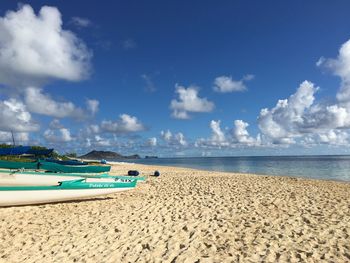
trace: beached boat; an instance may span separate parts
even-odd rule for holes
[[[63,165],[88,165],[88,163],[86,162],[84,162],[76,160],[59,160],[52,158],[47,158],[43,161],[47,162],[51,162],[56,163]]]
[[[33,162],[28,162],[12,161],[0,160],[0,168],[11,169],[33,169],[31,170],[37,169],[39,168],[38,164],[39,163],[35,161]]]
[[[64,165],[52,162],[48,162],[41,160],[40,159],[39,164],[40,169],[49,171],[53,172],[68,173],[100,173],[109,172],[111,168],[111,166],[107,165]]]
[[[43,160],[32,162],[16,162],[12,161],[0,160],[0,168],[13,169],[40,169],[49,171],[53,172],[70,173],[98,173],[109,172],[112,166],[106,165],[64,165],[52,162],[47,162]]]
[[[80,180],[64,181],[54,185],[46,186],[0,186],[0,206],[6,206],[23,205],[45,203],[59,202],[63,201],[76,200],[110,194],[135,188],[136,180],[128,183],[112,182],[95,182],[91,183],[85,182],[85,178]]]
[[[145,182],[145,177],[119,176],[113,176],[106,174],[93,175],[87,174],[79,174],[57,173],[49,173],[33,171],[23,170],[14,171],[8,170],[0,170],[0,186],[31,186],[36,185],[40,186],[47,185],[52,185],[57,183],[61,181],[71,180],[86,179],[86,182],[98,182],[102,181],[115,182],[115,181],[122,182],[136,181],[141,182]]]

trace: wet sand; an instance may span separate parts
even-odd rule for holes
[[[126,174],[129,169],[137,169],[144,175],[149,175],[158,169],[162,175],[158,178],[149,177],[147,183],[139,183],[136,189],[86,201],[4,208],[0,208],[0,262],[263,262],[350,262],[350,183],[302,179],[288,177],[266,176],[212,172],[181,168],[123,164],[115,164],[112,170],[114,174]]]

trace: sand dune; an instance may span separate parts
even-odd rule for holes
[[[162,173],[160,178],[149,177],[148,182],[141,184],[134,190],[88,201],[6,208],[0,208],[1,229],[0,234],[0,262],[262,262],[350,262],[350,183],[309,180],[286,177],[276,177],[210,172],[180,168],[133,165],[144,175],[152,174],[156,168]],[[131,165],[118,164],[113,167],[113,174],[126,174]]]

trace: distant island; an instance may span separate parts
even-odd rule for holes
[[[155,159],[159,157],[157,156],[150,156],[146,155],[145,158],[146,159]]]
[[[79,157],[79,158],[91,160],[99,160],[104,159],[108,160],[119,159],[140,159],[141,157],[137,154],[128,156],[124,156],[118,153],[110,151],[98,151],[94,150],[92,151]]]

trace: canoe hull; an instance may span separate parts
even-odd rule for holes
[[[109,172],[111,168],[111,166],[103,165],[63,165],[51,162],[44,162],[40,161],[40,169],[41,169],[54,172],[69,173],[102,173]]]
[[[113,178],[87,178],[76,176],[59,176],[53,175],[37,174],[15,173],[0,173],[0,185],[3,186],[46,186],[58,184],[60,182],[65,181],[72,180],[87,179],[85,180],[87,183],[92,182],[114,182],[117,180]]]
[[[76,180],[64,181],[58,184],[47,186],[0,186],[0,206],[32,205],[33,204],[49,203],[66,201],[77,200],[96,197],[97,196],[106,195],[129,190],[134,189],[136,185],[136,181],[126,183],[101,181],[88,183],[83,179]]]
[[[10,161],[0,160],[0,166],[1,168],[12,169],[31,169],[33,170],[38,169],[38,163],[36,162],[16,162]]]
[[[25,205],[47,203],[59,202],[66,201],[77,200],[96,197],[97,196],[106,195],[129,190],[134,188],[132,187],[128,188],[117,188],[95,189],[84,189],[60,190],[62,189],[54,190],[46,190],[18,191],[0,191],[0,206],[8,206]]]
[[[109,172],[112,166],[106,165],[64,165],[52,162],[47,162],[43,161],[37,162],[17,162],[0,160],[0,168],[13,169],[32,169],[30,170],[40,169],[54,172],[69,173],[102,173]]]
[[[62,181],[84,179],[86,179],[86,182],[97,182],[101,181],[112,182],[126,182],[130,181],[145,182],[146,178],[144,177],[120,176],[114,176],[106,174],[93,175],[85,174],[52,173],[39,172],[35,171],[18,171],[4,170],[0,170],[0,186],[12,186],[21,185],[25,186],[38,185],[52,185]]]

